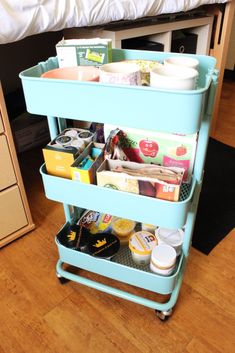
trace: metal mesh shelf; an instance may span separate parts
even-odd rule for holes
[[[180,196],[179,201],[183,201],[187,199],[189,197],[191,189],[191,184],[189,184],[183,183],[181,186]]]
[[[146,272],[152,273],[149,265],[139,265],[137,264],[133,261],[131,253],[128,247],[129,246],[125,246],[121,247],[117,254],[112,260],[113,262],[121,264],[139,270]],[[179,258],[178,258],[177,263],[178,265],[179,259]],[[177,269],[177,264],[176,267]]]

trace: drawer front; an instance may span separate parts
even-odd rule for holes
[[[1,134],[4,130],[3,127],[2,116],[0,111],[0,132]]]
[[[5,135],[0,135],[0,186],[0,191],[16,183],[16,178],[9,150],[7,140]]]
[[[0,240],[11,234],[15,232],[21,228],[27,225],[28,223],[22,201],[18,186],[15,185],[1,192],[0,193]]]

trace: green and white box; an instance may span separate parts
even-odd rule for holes
[[[177,167],[185,169],[183,180],[185,182],[190,182],[192,177],[198,136],[197,134],[187,135],[160,132],[148,130],[143,130],[120,126],[118,126],[124,133],[124,137],[119,139],[119,145],[130,161],[141,163],[158,164],[167,167]],[[106,141],[111,131],[117,129],[117,126],[106,124],[104,126],[104,131],[105,141]]]
[[[70,39],[66,40],[64,39],[57,43],[56,48],[57,55],[58,59],[59,67],[86,66],[100,66],[104,64],[108,63],[112,61],[112,43],[111,39],[92,38],[94,39]]]

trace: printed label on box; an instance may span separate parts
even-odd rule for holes
[[[138,163],[157,164],[168,167],[177,167],[184,168],[185,172],[183,180],[185,182],[190,182],[193,170],[194,163],[197,143],[197,134],[187,135],[182,135],[170,133],[165,133],[122,127],[118,128],[123,131],[124,135],[119,138],[119,145],[129,160]],[[105,141],[107,139],[111,131],[116,129],[116,126],[104,124]]]

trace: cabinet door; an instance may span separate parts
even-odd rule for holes
[[[3,129],[3,125],[1,113],[0,111],[0,132],[1,134],[4,130]]]
[[[16,183],[16,178],[11,158],[8,146],[7,140],[5,135],[0,135],[0,191]]]
[[[18,186],[15,185],[7,189],[0,192],[0,240],[23,227],[27,225],[27,220],[21,197]]]

